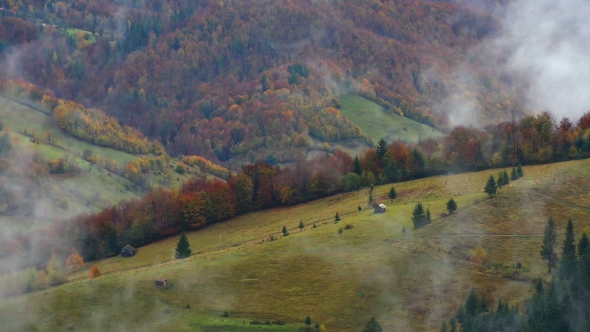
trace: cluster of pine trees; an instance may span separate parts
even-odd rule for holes
[[[534,295],[527,300],[524,309],[509,305],[500,299],[496,307],[489,306],[485,296],[478,296],[473,288],[465,303],[448,323],[444,322],[440,332],[494,332],[498,331],[513,332],[585,332],[590,331],[590,262],[590,244],[587,234],[583,232],[576,246],[573,222],[569,219],[566,227],[565,238],[562,245],[562,255],[559,261],[556,252],[556,230],[555,223],[551,217],[545,228],[543,242],[540,253],[542,258],[547,261],[549,272],[557,266],[556,272],[548,284],[541,279],[536,282]]]

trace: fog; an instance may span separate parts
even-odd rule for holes
[[[531,109],[539,111],[550,110],[559,118],[566,116],[576,120],[590,108],[590,41],[590,2],[583,0],[562,0],[558,1],[544,0],[535,1],[521,0],[508,5],[503,20],[503,27],[500,35],[489,42],[486,46],[490,52],[494,52],[498,61],[505,57],[504,65],[507,70],[525,77],[528,84],[526,91],[526,103]]]

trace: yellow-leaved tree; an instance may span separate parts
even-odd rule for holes
[[[482,244],[478,244],[478,245],[475,249],[472,257],[472,261],[476,264],[480,265],[486,260],[487,254],[481,245]]]
[[[72,249],[71,253],[70,254],[66,259],[65,264],[68,268],[74,271],[76,271],[76,269],[84,266],[84,262],[83,258],[78,252],[76,249]]]

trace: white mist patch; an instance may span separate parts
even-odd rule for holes
[[[506,69],[524,76],[528,82],[527,101],[529,107],[540,111],[549,110],[559,118],[566,116],[575,120],[590,108],[590,36],[590,2],[583,0],[540,0],[536,1],[522,0],[507,5],[501,35],[493,40],[488,46],[501,57],[504,52]]]

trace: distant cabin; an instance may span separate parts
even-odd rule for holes
[[[131,257],[135,255],[137,251],[135,248],[130,245],[127,245],[121,249],[121,256],[124,257]]]
[[[383,204],[379,204],[374,207],[374,213],[384,213],[386,210],[386,206]]]
[[[167,279],[157,279],[156,278],[155,283],[156,286],[166,288],[167,286]]]

